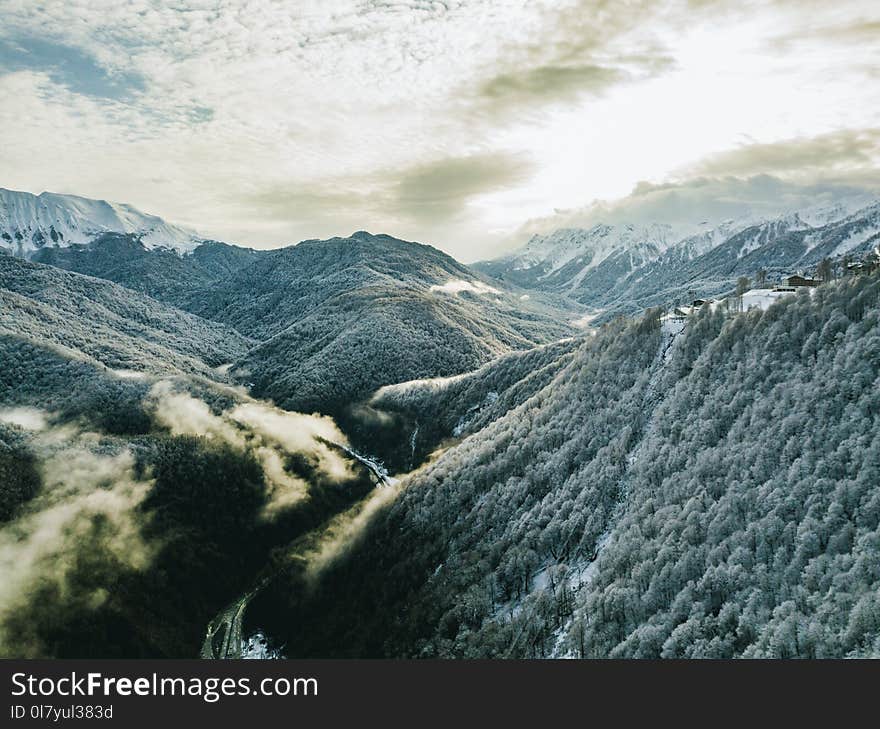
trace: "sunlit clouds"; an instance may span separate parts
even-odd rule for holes
[[[695,181],[776,177],[788,197],[764,202],[784,208],[804,185],[876,190],[880,126],[880,32],[880,8],[867,0],[743,2],[726,1],[478,0],[388,3],[347,0],[152,3],[57,1],[37,5],[0,0],[0,123],[4,130],[0,185],[37,192],[49,190],[124,201],[217,238],[265,248],[365,229],[432,243],[468,261],[497,253],[537,226],[553,226],[555,216],[628,197],[639,184],[692,186]]]

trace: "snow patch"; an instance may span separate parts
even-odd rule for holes
[[[110,373],[114,376],[121,379],[138,380],[145,380],[148,378],[148,374],[141,371],[126,369],[110,369]]]
[[[742,307],[744,311],[755,309],[766,310],[777,301],[788,296],[796,295],[794,290],[787,290],[753,289],[747,292],[742,295]]]
[[[477,295],[492,294],[500,294],[501,292],[497,289],[479,281],[471,282],[460,279],[451,279],[444,284],[430,286],[429,290],[433,292],[456,294],[464,292],[469,292]]]
[[[590,560],[574,566],[571,571],[568,582],[570,587],[576,591],[591,583],[595,577],[598,571],[598,560],[610,541],[611,537],[611,531],[609,530],[601,534],[597,541],[594,554]]]
[[[661,330],[666,337],[674,337],[681,333],[685,327],[686,321],[686,317],[675,315],[666,315],[661,320]]]

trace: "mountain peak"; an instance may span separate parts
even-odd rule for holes
[[[143,213],[131,205],[45,191],[37,195],[31,193],[0,188],[0,246],[20,255],[29,256],[39,249],[89,243],[99,235],[110,232],[137,235],[145,248],[167,248],[183,253],[191,252],[203,241],[194,231],[168,223],[158,216]]]
[[[514,267],[521,270],[540,269],[547,275],[559,270],[580,259],[586,267],[594,267],[614,252],[632,252],[642,256],[655,256],[664,251],[680,239],[679,234],[672,226],[660,223],[646,224],[623,223],[615,225],[599,222],[588,228],[562,228],[545,235],[534,235],[524,247],[510,257]]]

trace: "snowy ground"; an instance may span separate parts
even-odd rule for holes
[[[667,315],[661,319],[661,329],[664,336],[664,349],[660,350],[664,354],[666,349],[673,338],[682,332],[686,323],[686,318],[673,315]]]
[[[785,297],[795,295],[795,291],[787,291],[764,289],[753,289],[742,295],[742,308],[746,311],[757,308],[762,310],[766,310],[775,302]]]
[[[778,289],[752,289],[742,295],[742,305],[743,311],[755,309],[766,310],[773,304],[783,298],[796,295],[797,290],[792,288]],[[670,314],[663,317],[664,329],[674,321],[684,321],[686,317],[698,311],[698,307],[682,306],[677,308],[686,316],[682,317],[674,314]],[[725,305],[728,299],[712,300],[708,305],[714,310]],[[731,296],[731,309],[736,310],[739,306],[735,296]],[[808,291],[812,294],[815,289],[810,287]]]

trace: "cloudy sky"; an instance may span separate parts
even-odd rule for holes
[[[466,261],[494,255],[531,232],[613,216],[721,218],[744,211],[783,209],[880,188],[880,4],[872,0],[669,0],[179,0],[173,3],[147,0],[0,0],[0,186],[37,192],[48,190],[122,201],[224,240],[265,248],[365,229],[435,244]]]

